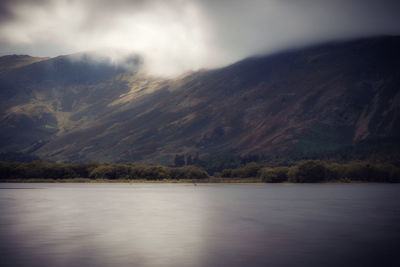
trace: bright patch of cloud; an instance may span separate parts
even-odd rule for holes
[[[272,53],[276,51],[331,40],[386,34],[400,34],[399,2],[391,0],[247,0],[115,0],[4,0],[0,4],[0,54],[18,53],[39,56],[53,56],[88,51],[95,51],[109,57],[116,62],[133,53],[141,55],[144,59],[146,71],[159,75],[175,75],[185,71],[203,68],[212,68],[228,64],[248,56],[261,53]]]

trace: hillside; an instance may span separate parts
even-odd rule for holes
[[[328,44],[266,56],[249,58],[224,68],[189,73],[173,79],[156,78],[142,73],[139,58],[133,60],[137,67],[134,72],[127,72],[124,68],[101,61],[93,61],[84,56],[74,61],[68,56],[34,61],[30,64],[13,64],[14,68],[0,72],[0,148],[1,152],[20,151],[33,154],[47,160],[58,161],[139,161],[150,163],[172,164],[176,154],[197,155],[204,159],[216,156],[248,156],[255,155],[264,157],[279,156],[289,158],[303,157],[347,151],[352,146],[355,150],[365,146],[363,154],[373,154],[382,141],[395,154],[400,134],[400,37],[380,37],[348,42]],[[4,69],[3,62],[7,62],[3,56],[0,60],[0,69]],[[378,145],[368,146],[370,142]]]

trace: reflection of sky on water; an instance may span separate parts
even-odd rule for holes
[[[1,232],[8,242],[14,242],[15,251],[9,251],[16,256],[14,260],[33,263],[32,259],[36,260],[38,266],[43,264],[68,265],[80,265],[88,263],[93,263],[105,266],[125,264],[129,263],[150,266],[167,266],[186,265],[190,261],[199,262],[196,258],[202,246],[201,241],[202,234],[203,216],[198,208],[202,200],[202,194],[195,194],[191,187],[173,187],[169,190],[168,185],[154,188],[150,187],[133,185],[120,188],[114,185],[109,186],[93,185],[89,190],[86,184],[83,188],[67,188],[51,186],[47,189],[37,190],[11,190],[2,195],[1,210],[8,210],[8,216],[1,219],[3,223],[8,224],[9,232]],[[3,241],[1,247],[6,246]]]
[[[52,184],[20,185],[0,184],[0,187],[34,187],[42,189],[0,189],[0,257],[3,265],[46,266],[266,266],[362,266],[373,266],[378,263],[393,267],[400,262],[394,262],[400,235],[400,211],[398,205],[400,187],[396,185],[210,185],[133,184]]]

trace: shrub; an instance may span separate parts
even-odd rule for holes
[[[359,181],[366,181],[387,182],[396,181],[395,174],[398,169],[392,165],[388,164],[382,164],[362,162],[353,162],[351,163],[345,164],[345,170],[343,176],[352,180]]]
[[[103,164],[93,169],[89,175],[90,178],[95,178],[112,179],[116,179],[116,171],[113,165],[105,164]]]
[[[263,182],[274,183],[284,182],[288,180],[288,175],[289,167],[278,167],[274,168],[264,168],[260,170],[260,174],[259,175],[261,179]]]
[[[345,167],[344,164],[332,163],[328,164],[325,164],[326,170],[326,171],[325,175],[327,180],[338,180],[345,177],[344,175],[345,171]]]
[[[294,182],[304,183],[309,182],[320,182],[325,180],[326,178],[326,174],[327,170],[325,164],[322,162],[318,160],[306,160],[308,161],[304,161],[300,162],[297,166],[291,168],[289,172],[289,181]]]
[[[249,177],[257,177],[259,172],[260,168],[258,164],[254,162],[253,162],[246,164],[242,169],[242,171],[240,177],[244,178]]]
[[[75,174],[75,177],[86,178],[90,177],[90,173],[96,168],[100,165],[99,164],[94,162],[89,162],[91,163],[79,163],[69,164],[70,168],[72,169]]]
[[[194,166],[187,166],[182,168],[181,168],[184,173],[186,178],[191,179],[202,179],[207,178],[209,177],[208,173],[204,170]]]
[[[172,179],[202,179],[207,178],[209,177],[208,173],[204,170],[194,166],[185,166],[187,167],[175,168],[170,168],[169,172]]]
[[[140,178],[150,179],[152,180],[167,179],[170,177],[169,172],[167,167],[159,166],[145,166],[142,169],[141,173],[140,171]]]

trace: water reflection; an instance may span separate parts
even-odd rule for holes
[[[24,185],[2,184],[0,192],[0,257],[4,266],[189,266],[374,266],[379,265],[396,266],[400,263],[396,256],[397,245],[400,240],[400,211],[398,207],[400,186],[396,185],[212,185],[133,184],[29,184]],[[23,187],[27,189],[14,190]]]

